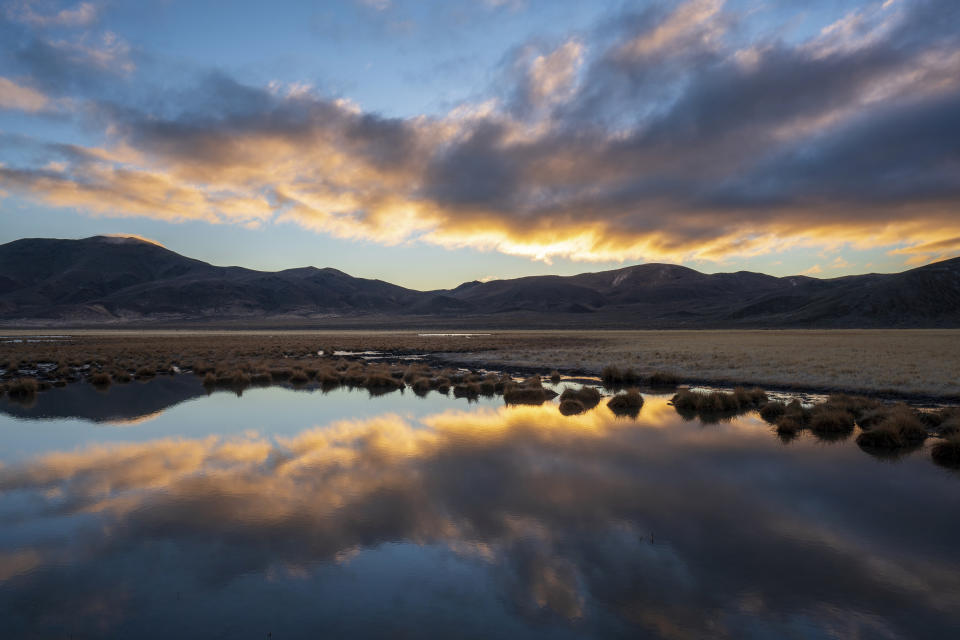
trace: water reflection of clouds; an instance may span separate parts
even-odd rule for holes
[[[640,625],[655,637],[678,637],[776,635],[801,627],[897,635],[921,618],[932,633],[955,624],[960,597],[960,560],[954,548],[958,499],[932,466],[892,467],[875,463],[851,447],[783,446],[749,419],[704,428],[681,420],[663,400],[651,399],[636,422],[615,418],[603,407],[580,416],[562,417],[553,406],[445,411],[418,420],[390,413],[366,420],[344,420],[282,438],[250,432],[231,437],[171,438],[51,453],[0,469],[0,615],[28,626],[111,603],[104,625],[141,624],[152,617],[149,595],[174,578],[197,599],[221,597],[252,598],[251,575],[279,582],[341,584],[334,567],[348,568],[370,553],[431,555],[443,548],[453,562],[480,569],[527,631],[562,628],[588,635],[629,635],[629,625]],[[502,599],[480,599],[486,607],[503,607]],[[24,610],[15,604],[24,597],[34,604]]]

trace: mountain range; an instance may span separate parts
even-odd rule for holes
[[[222,324],[349,327],[358,326],[585,327],[657,328],[960,327],[960,257],[893,274],[868,274],[826,279],[803,276],[778,277],[750,272],[706,274],[675,264],[647,264],[572,276],[534,276],[485,282],[471,281],[449,290],[416,291],[382,281],[353,277],[337,269],[308,267],[271,272],[216,266],[177,254],[161,246],[135,238],[99,236],[80,240],[24,239],[0,245],[0,320],[6,326],[131,324],[169,325]]]

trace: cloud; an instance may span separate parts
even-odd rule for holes
[[[383,11],[390,8],[392,4],[392,0],[356,0],[362,5],[371,8],[378,11]]]
[[[956,3],[924,1],[858,10],[801,43],[757,35],[745,41],[741,15],[719,2],[700,0],[624,14],[614,27],[563,41],[553,48],[532,44],[516,50],[495,96],[439,116],[387,118],[297,84],[295,89],[249,87],[219,73],[210,76],[174,107],[160,98],[163,110],[98,103],[90,108],[106,128],[101,151],[65,157],[63,169],[7,164],[0,175],[0,186],[53,204],[105,214],[244,224],[287,222],[334,236],[388,243],[423,242],[451,248],[470,247],[539,259],[717,261],[798,247],[897,246],[903,251],[960,236],[960,185],[956,173],[960,137],[960,36],[950,26]],[[95,66],[97,58],[58,44],[36,42],[18,54],[54,87],[69,85],[63,60]]]
[[[7,14],[10,19],[37,27],[77,27],[88,26],[97,20],[98,8],[95,4],[88,2],[83,2],[71,7],[61,9],[53,13],[39,13],[33,9],[39,3],[26,0],[10,3],[7,8]]]
[[[30,112],[35,112],[43,110],[48,106],[49,100],[44,94],[29,87],[22,86],[5,77],[0,77],[0,109],[16,110]]]

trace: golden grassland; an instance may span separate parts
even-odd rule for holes
[[[646,378],[655,373],[677,381],[816,389],[940,398],[960,398],[960,330],[780,330],[656,331],[498,331],[468,336],[406,331],[56,331],[71,338],[54,342],[27,342],[27,336],[38,336],[39,332],[9,331],[0,340],[0,368],[10,369],[23,363],[51,362],[79,364],[97,362],[135,373],[143,369],[177,366],[221,368],[252,362],[251,369],[276,367],[315,357],[318,350],[386,351],[398,354],[427,354],[448,362],[476,367],[524,369],[598,375],[610,365]]]

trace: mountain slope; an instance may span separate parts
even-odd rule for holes
[[[537,276],[463,284],[452,290],[421,292],[380,281],[353,277],[335,269],[309,267],[273,272],[209,265],[135,238],[94,237],[81,240],[23,239],[0,246],[0,318],[8,325],[20,319],[58,323],[217,321],[286,318],[293,322],[323,322],[337,317],[348,323],[366,318],[370,322],[454,324],[468,322],[475,326],[554,326],[667,328],[778,327],[960,327],[960,259],[949,260],[895,274],[871,274],[830,279],[793,276],[780,278],[751,272],[706,274],[678,265],[648,264],[572,276]]]
[[[0,317],[90,318],[134,318],[150,316],[187,317],[214,317],[256,315],[298,315],[379,312],[397,312],[429,305],[435,296],[379,281],[355,278],[334,269],[301,268],[271,273],[235,267],[218,267],[179,255],[160,246],[130,238],[122,239],[95,237],[82,240],[25,239],[0,246]]]

